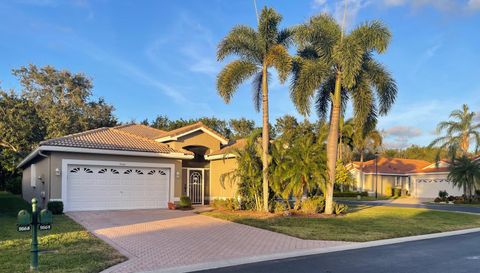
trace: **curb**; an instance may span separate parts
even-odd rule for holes
[[[453,231],[429,234],[397,238],[350,244],[346,245],[332,247],[301,250],[283,253],[280,253],[233,259],[211,262],[201,263],[185,266],[175,267],[143,272],[144,273],[170,273],[189,272],[219,268],[268,261],[305,256],[335,252],[350,250],[360,249],[379,246],[395,244],[416,241],[438,238],[460,235],[478,232],[480,232],[480,228],[471,228],[473,229],[468,229]]]

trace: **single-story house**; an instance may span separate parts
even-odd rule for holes
[[[132,124],[108,128],[100,128],[44,141],[19,164],[19,168],[23,169],[22,190],[23,199],[29,200],[35,196],[43,207],[50,200],[62,200],[65,211],[158,208],[166,208],[169,202],[177,202],[182,195],[188,195],[194,204],[208,204],[212,199],[234,197],[236,191],[234,183],[220,184],[220,175],[236,169],[236,159],[228,152],[233,148],[243,146],[243,140],[231,141],[200,122],[167,132],[142,125]]]
[[[380,196],[392,196],[392,189],[397,188],[401,190],[402,195],[407,194],[419,198],[434,198],[438,196],[439,191],[447,191],[448,195],[460,196],[463,194],[463,190],[453,186],[452,182],[447,179],[449,171],[448,170],[450,163],[446,161],[442,161],[435,163],[422,160],[380,157],[376,161],[375,159],[364,162],[354,162],[347,165],[347,167],[353,175],[356,181],[356,189],[360,191],[366,191],[371,195],[375,195],[375,191]]]

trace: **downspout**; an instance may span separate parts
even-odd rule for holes
[[[38,154],[43,157],[48,159],[48,193],[48,199],[47,196],[46,195],[44,199],[43,197],[43,205],[45,209],[46,207],[46,200],[49,199],[50,198],[51,184],[51,157],[47,156],[48,155],[43,154],[41,150],[39,150]]]

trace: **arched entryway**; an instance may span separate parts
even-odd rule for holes
[[[209,148],[204,146],[188,146],[182,148],[189,151],[194,152],[194,158],[190,160],[185,160],[182,162],[183,174],[183,194],[189,196],[193,204],[201,205],[209,203],[209,196],[210,180],[209,182],[210,174],[210,168],[209,170],[210,162],[205,159],[205,155],[209,152]]]

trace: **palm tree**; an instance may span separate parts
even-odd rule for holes
[[[268,211],[268,170],[269,122],[268,99],[268,80],[269,74],[268,70],[271,66],[276,69],[281,83],[285,82],[291,70],[291,58],[288,53],[287,48],[291,41],[291,32],[289,29],[279,30],[278,26],[282,18],[274,9],[264,7],[259,18],[257,30],[247,26],[241,25],[234,27],[218,46],[217,57],[219,61],[224,60],[227,56],[234,55],[239,58],[227,64],[219,74],[217,80],[217,89],[220,96],[228,103],[241,84],[249,79],[253,79],[253,99],[256,110],[259,111],[261,106],[263,113],[263,119],[262,142],[263,149],[262,156],[263,170],[262,174],[263,180],[263,206],[265,211]]]
[[[272,188],[281,198],[286,199],[291,193],[296,199],[295,208],[299,209],[303,194],[310,191],[316,186],[325,191],[325,183],[327,180],[325,176],[326,164],[324,149],[324,144],[321,137],[317,140],[313,133],[298,134],[294,140],[282,138],[275,141],[272,151],[274,166],[272,173]]]
[[[475,153],[477,152],[480,144],[480,123],[475,123],[474,118],[476,113],[469,110],[469,107],[465,104],[463,104],[462,109],[452,111],[449,117],[452,120],[440,122],[437,127],[437,134],[441,134],[444,130],[445,135],[439,137],[432,141],[429,147],[438,146],[440,151],[445,149],[449,151],[449,154],[453,159],[459,150],[461,155],[467,155],[472,141],[475,142]],[[439,153],[437,153],[437,162],[439,158]]]
[[[378,115],[385,115],[390,109],[395,100],[397,92],[396,84],[385,67],[374,59],[374,53],[384,53],[389,43],[391,35],[387,27],[379,21],[367,22],[357,27],[347,35],[344,35],[343,30],[331,16],[324,14],[313,17],[307,22],[295,28],[295,39],[298,46],[297,55],[294,59],[291,96],[294,103],[299,112],[305,115],[310,114],[311,103],[316,96],[315,105],[320,119],[325,120],[330,110],[330,124],[327,145],[327,152],[329,181],[325,195],[326,203],[325,213],[329,214],[333,213],[333,187],[335,179],[335,168],[338,148],[339,122],[341,113],[345,110],[348,100],[352,98],[355,124],[361,127],[367,122],[376,120]]]
[[[465,155],[462,156],[454,160],[452,164],[449,168],[449,172],[448,179],[452,181],[453,185],[459,188],[463,188],[465,196],[466,194],[471,202],[472,193],[476,185],[480,185],[480,160],[476,160],[472,159]]]

